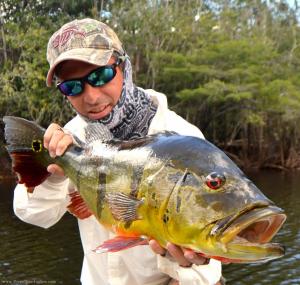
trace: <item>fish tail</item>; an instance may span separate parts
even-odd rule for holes
[[[47,166],[52,162],[52,160],[47,151],[43,146],[43,137],[45,130],[32,121],[24,120],[26,119],[10,116],[5,116],[3,119],[5,126],[4,133],[5,131],[6,148],[12,160],[12,168],[18,177],[18,183],[24,184],[29,190],[42,183],[50,174],[47,170]]]

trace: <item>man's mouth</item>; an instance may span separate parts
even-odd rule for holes
[[[95,120],[100,119],[104,117],[110,113],[111,109],[109,104],[107,104],[98,107],[94,109],[89,110],[88,113],[88,117],[93,120]]]

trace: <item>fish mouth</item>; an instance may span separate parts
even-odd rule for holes
[[[277,243],[269,243],[282,226],[286,219],[286,215],[284,214],[283,210],[275,206],[258,206],[260,207],[250,209],[242,214],[227,222],[225,225],[223,224],[221,232],[219,232],[220,236],[219,240],[221,243],[226,245],[226,250],[232,253],[236,258],[247,262],[256,261],[264,261],[280,257],[284,254],[284,247]]]

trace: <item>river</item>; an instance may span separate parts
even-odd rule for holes
[[[79,280],[82,258],[82,250],[79,238],[76,219],[68,213],[52,228],[46,230],[22,222],[14,215],[12,207],[12,200],[14,181],[3,178],[0,182],[0,284],[12,284],[16,285],[33,284],[56,284],[73,285],[80,284]],[[284,244],[286,248],[286,255],[282,258],[262,264],[252,264],[238,265],[234,264],[224,265],[223,273],[229,285],[259,285],[263,284],[282,285],[300,285],[300,231],[299,227],[300,211],[300,172],[294,172],[288,173],[269,171],[248,173],[250,177],[268,197],[285,210],[288,215],[286,223],[274,239],[274,241]]]

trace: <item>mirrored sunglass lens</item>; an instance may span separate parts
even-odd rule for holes
[[[107,83],[113,79],[115,75],[113,68],[109,67],[104,67],[106,68],[103,68],[96,70],[89,75],[88,78],[87,77],[89,83],[94,86],[101,86]]]
[[[69,96],[72,96],[80,94],[83,90],[81,81],[66,81],[68,82],[64,82],[59,85],[59,88],[62,93]]]

